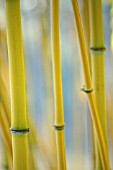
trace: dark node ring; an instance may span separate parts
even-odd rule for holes
[[[101,47],[93,48],[95,47],[90,47],[90,50],[101,51],[105,51],[107,49],[105,47]]]
[[[89,90],[86,90],[84,85],[81,89],[81,91],[86,92],[84,93],[89,93],[93,92],[93,88]]]
[[[103,54],[105,52],[106,48],[104,47],[99,47],[95,48],[91,47],[90,48],[91,53],[98,54]]]
[[[57,126],[59,125],[53,125],[56,131],[57,130],[63,130],[65,125]]]
[[[23,135],[27,134],[30,130],[29,128],[25,129],[16,129],[10,128],[12,134],[17,135]]]

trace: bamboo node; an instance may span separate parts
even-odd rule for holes
[[[15,135],[24,135],[29,134],[27,133],[31,130],[29,128],[25,129],[16,129],[10,128],[12,134]]]
[[[106,48],[104,47],[99,47],[95,48],[97,47],[93,48],[95,47],[90,47],[90,52],[93,54],[103,54],[105,52]]]
[[[84,85],[81,89],[81,91],[86,92],[84,93],[89,93],[93,92],[93,88],[88,90],[87,88],[86,90]]]
[[[56,131],[57,130],[63,130],[65,125],[53,125]]]

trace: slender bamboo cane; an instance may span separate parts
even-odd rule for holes
[[[91,65],[90,52],[89,48],[90,42],[90,30],[89,15],[89,7],[88,0],[83,0],[82,17],[81,15],[82,19],[82,20],[84,31],[83,29],[84,33],[85,39],[87,50],[87,51],[89,58],[89,62]]]
[[[5,62],[3,58],[3,57],[0,56],[0,96],[1,100],[0,101],[2,105],[0,105],[0,125],[2,130],[3,138],[5,145],[5,150],[7,150],[6,154],[8,167],[10,167],[11,170],[12,168],[12,153],[11,136],[9,131],[10,125],[10,111],[9,107],[10,103],[9,98],[9,89],[8,72],[8,67]],[[28,117],[29,118],[28,120],[30,128],[32,131],[28,137],[29,149],[29,164],[30,168],[34,170],[36,169],[35,166],[35,161],[31,145],[38,145],[36,138],[35,127],[34,129],[33,124],[30,118]],[[32,155],[32,158],[30,158],[31,157]],[[5,80],[4,78],[5,76]]]
[[[85,84],[85,88],[83,88],[83,91],[87,93],[88,100],[91,112],[92,121],[94,126],[95,131],[100,153],[102,161],[103,169],[106,170],[110,170],[109,166],[109,162],[107,152],[106,144],[104,139],[104,135],[102,129],[100,121],[98,114],[98,113],[94,96],[94,92],[93,92],[91,79],[89,65],[88,61],[88,57],[84,37],[80,15],[77,0],[71,0],[74,14],[78,36],[80,46],[82,62],[84,74]]]
[[[82,13],[81,12],[82,16],[81,16],[82,18],[83,28],[85,39],[87,49],[88,59],[89,62],[91,75],[92,75],[91,64],[91,58],[89,46],[90,46],[90,28],[89,13],[89,4],[88,0],[83,0],[83,4]],[[95,164],[95,156],[94,141],[94,133],[93,124],[91,124],[91,131],[90,129],[91,135],[91,141],[92,145],[91,148],[92,152],[91,154],[93,161],[93,168]]]
[[[3,106],[1,102],[0,104],[0,126],[2,130],[2,132],[3,140],[7,149],[8,154],[12,162],[12,150],[11,141],[11,137],[9,131],[7,130],[10,130],[5,128],[9,126],[8,123],[7,119],[5,115],[4,107]]]
[[[8,85],[6,85],[8,81],[8,76],[5,63],[3,59],[3,56],[2,58],[0,54],[0,127],[2,131],[2,135],[4,146],[5,155],[6,159],[6,166],[7,166],[9,170],[12,170],[12,146],[11,135],[9,130],[10,126],[10,115],[9,104],[7,98],[9,99],[9,93],[7,96],[8,90]],[[6,81],[5,83],[4,77],[5,75]]]
[[[3,81],[1,77],[1,74],[0,76],[0,87],[1,85],[0,90],[0,94],[2,98],[2,104],[4,105],[4,109],[7,114],[5,115],[7,119],[9,126],[11,121],[10,116],[10,108],[9,101],[9,97],[7,93],[7,90]]]
[[[100,119],[103,132],[105,144],[106,144],[106,149],[108,148],[107,139],[107,133],[106,116],[105,105],[105,101],[104,82],[104,50],[105,52],[103,33],[102,14],[102,4],[101,0],[93,0],[91,1],[89,0],[90,21],[90,39],[91,37],[90,45],[92,61],[92,75],[94,91],[95,98],[99,116]],[[103,170],[102,164],[99,151],[97,142],[95,136],[95,156],[96,170]],[[108,157],[108,149],[106,153]]]
[[[54,91],[55,109],[55,124],[54,122],[56,137],[57,153],[58,165],[58,169],[61,170],[66,170],[66,163],[65,152],[64,135],[64,119],[63,108],[62,91],[61,74],[60,57],[60,46],[59,23],[59,0],[52,0],[52,57],[53,69],[54,87]]]
[[[10,155],[8,151],[6,145],[5,147],[5,142],[4,144],[5,158],[6,166],[8,170],[13,170],[12,164],[13,160],[12,162],[12,157],[10,157]]]
[[[4,84],[5,89],[5,93],[6,91],[9,97],[10,96],[9,91],[9,81],[8,68],[8,64],[6,64],[4,57],[0,54],[0,75],[2,80]],[[3,52],[0,51],[1,54]]]
[[[21,24],[20,11],[20,0],[5,0],[6,15],[7,35],[8,50],[9,60],[10,81],[11,101],[11,127],[12,135],[13,155],[13,169],[16,170],[28,170],[28,162],[27,135],[26,135],[29,130],[28,129],[26,117],[26,107],[25,92],[25,88],[24,67],[23,55],[22,42]]]

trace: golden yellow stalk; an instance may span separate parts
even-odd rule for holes
[[[106,170],[110,170],[108,157],[107,153],[107,149],[106,144],[104,138],[104,136],[100,121],[100,118],[99,118],[96,104],[93,90],[92,85],[89,66],[88,60],[88,56],[87,53],[86,46],[84,38],[84,32],[83,34],[82,24],[81,22],[79,10],[77,0],[71,0],[74,14],[78,36],[79,42],[81,53],[82,62],[84,74],[85,84],[85,88],[83,88],[83,91],[87,93],[88,100],[91,112],[92,121],[94,126],[94,129],[96,133],[96,137],[98,144],[101,157],[102,161],[103,169]]]
[[[91,74],[92,74],[91,65],[91,58],[89,46],[90,46],[90,28],[89,13],[89,5],[88,0],[83,0],[82,14],[81,18],[82,17],[83,28],[85,39],[87,50],[88,58],[90,69]],[[95,164],[95,156],[94,141],[94,133],[93,124],[91,124],[91,141],[92,145],[91,148],[92,146],[92,151],[91,155],[93,160],[93,168]]]
[[[9,91],[9,81],[8,68],[8,64],[6,64],[6,62],[2,55],[0,54],[0,75],[2,80],[4,84],[5,89],[5,93],[6,91],[9,97],[10,96]],[[0,52],[1,53],[1,50]]]
[[[90,42],[90,30],[89,15],[89,7],[88,0],[83,0],[82,16],[82,20],[83,26],[84,30],[83,28],[85,39],[87,50],[87,51],[89,58],[90,63],[91,65],[90,52],[89,48]]]
[[[12,152],[11,137],[9,129],[10,127],[10,109],[9,104],[10,106],[9,93],[9,89],[8,72],[8,67],[6,63],[5,62],[4,58],[0,56],[0,92],[1,100],[0,115],[1,119],[0,120],[1,130],[2,128],[3,139],[6,149],[4,150],[7,150],[6,154],[8,167],[11,167],[10,170],[11,168],[12,170],[12,166],[11,166],[12,162]],[[31,169],[35,170],[35,162],[34,158],[33,151],[32,151],[34,147],[38,148],[37,147],[38,143],[37,142],[36,136],[35,129],[31,120],[30,118],[29,123],[31,131],[31,132],[28,139],[29,145],[29,165]],[[31,145],[35,146],[32,148]],[[32,157],[30,160],[31,155]],[[4,78],[5,76],[5,80]],[[31,168],[32,167],[34,168]]]
[[[65,152],[64,135],[64,117],[63,108],[62,91],[62,81],[61,74],[60,57],[60,42],[59,25],[59,0],[52,0],[52,57],[53,69],[54,87],[54,91],[55,109],[55,124],[54,122],[56,137],[57,154],[58,164],[58,169],[61,170],[66,170],[66,163]]]
[[[7,36],[8,50],[9,62],[10,82],[11,102],[11,127],[12,135],[13,155],[13,169],[16,170],[28,170],[28,162],[27,135],[28,129],[26,117],[26,107],[25,92],[25,88],[24,67],[23,55],[22,42],[21,22],[20,13],[20,0],[5,0],[6,16]]]
[[[104,44],[103,32],[102,13],[102,4],[101,0],[91,0],[93,1],[89,1],[90,21],[90,40],[91,38],[90,45],[92,61],[92,74],[94,93],[96,102],[98,113],[100,119],[101,125],[103,131],[104,139],[106,147],[107,152],[106,153],[107,158],[108,157],[108,153],[107,134],[106,116],[105,105],[104,78],[104,53],[105,49]],[[102,164],[99,151],[97,142],[95,137],[95,156],[96,170],[102,170]]]
[[[0,56],[0,127],[2,131],[2,136],[4,145],[4,149],[6,158],[6,166],[8,166],[8,169],[11,170],[12,170],[12,146],[11,135],[9,130],[10,126],[10,112],[9,103],[8,98],[9,100],[9,95],[7,94],[8,92],[8,83],[7,85],[8,81],[7,81],[8,76],[5,65],[4,59]],[[6,82],[4,78],[4,76],[6,78]]]
[[[9,131],[8,127],[7,129],[5,128],[10,126],[9,125],[9,124],[6,117],[3,105],[2,104],[1,102],[0,104],[0,126],[2,130],[3,140],[7,149],[8,154],[9,152],[9,156],[11,159],[12,162],[12,150],[11,141],[11,137]]]
[[[7,88],[6,90],[5,85],[1,77],[1,74],[0,77],[0,94],[2,97],[2,104],[4,105],[4,109],[6,113],[6,117],[9,124],[9,126],[11,121],[9,120],[11,120],[10,117],[10,109],[9,100],[7,92]]]
[[[9,170],[13,170],[12,164],[13,160],[12,162],[12,155],[10,158],[10,155],[8,151],[6,145],[5,147],[5,143],[4,142],[4,147],[6,160],[6,165],[8,169]]]
[[[8,70],[8,66],[3,57],[0,54],[0,88],[1,104],[2,104],[0,108],[0,118],[1,116],[0,123],[1,127],[3,136],[3,140],[5,145],[6,154],[6,158],[8,166],[8,168],[12,169],[12,150],[11,137],[10,132],[9,130],[11,121],[10,120],[10,108],[9,89],[9,85]],[[36,137],[35,128],[34,129],[33,124],[30,118],[28,119],[31,131],[30,135],[28,136],[29,148],[29,165],[30,169],[36,170],[35,169],[35,162],[33,152],[33,148],[38,148],[37,135]],[[30,159],[31,155],[33,157]],[[33,145],[33,147],[30,146]]]

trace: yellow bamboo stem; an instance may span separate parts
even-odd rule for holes
[[[10,96],[9,93],[9,81],[8,68],[8,64],[6,64],[5,60],[1,54],[0,55],[0,75],[5,87],[6,91],[8,94],[8,96]]]
[[[0,94],[1,98],[0,103],[1,101],[0,110],[0,123],[2,131],[3,140],[5,145],[6,154],[6,158],[8,166],[9,169],[12,170],[12,149],[11,138],[10,131],[9,130],[11,121],[10,120],[10,111],[9,107],[10,103],[9,96],[9,89],[8,72],[8,66],[5,62],[4,58],[0,56]],[[30,146],[32,145],[36,147],[38,147],[35,145],[38,145],[36,137],[35,128],[34,129],[32,121],[28,119],[31,131],[30,135],[28,137],[29,147],[29,163],[30,169],[36,170],[35,169],[35,161],[33,153],[33,148]],[[31,157],[33,158],[30,159],[30,157]]]
[[[91,65],[91,58],[89,46],[90,46],[90,28],[89,13],[89,5],[88,0],[83,0],[82,14],[82,18],[83,28],[85,39],[87,50],[88,58],[90,69],[91,74],[92,74]],[[91,145],[92,150],[91,148],[92,152],[91,154],[93,161],[93,168],[95,165],[95,156],[94,141],[94,133],[93,124],[91,124],[91,131],[90,129],[91,135],[91,139],[92,147]]]
[[[89,15],[89,7],[88,0],[83,0],[82,16],[82,20],[83,26],[84,30],[83,28],[85,39],[87,50],[87,51],[89,58],[89,62],[91,65],[90,52],[89,48],[90,42],[90,30]]]
[[[6,66],[4,61],[2,57],[0,55],[0,127],[2,131],[2,136],[4,145],[4,149],[6,157],[6,166],[7,166],[9,170],[12,170],[12,146],[11,135],[9,130],[10,126],[10,112],[9,103],[7,99],[9,99],[8,86],[8,84],[6,82],[8,82],[8,76]],[[4,76],[6,79],[6,80],[5,82]]]
[[[99,116],[98,115],[97,107],[96,104],[95,100],[94,93],[92,90],[92,85],[89,66],[88,60],[88,56],[87,53],[86,46],[84,38],[84,34],[83,32],[81,20],[78,5],[77,0],[71,0],[74,14],[75,21],[78,35],[79,43],[81,52],[81,56],[83,68],[84,74],[85,84],[85,88],[84,90],[87,94],[89,105],[90,107],[92,120],[96,134],[96,136],[98,144],[101,157],[102,161],[103,169],[106,170],[110,170],[108,157],[107,155],[107,151],[106,144],[104,139],[104,135],[102,129]]]
[[[1,101],[2,99],[2,104],[4,105],[4,109],[6,113],[6,115],[5,115],[7,119],[9,125],[10,125],[11,119],[10,120],[11,113],[10,115],[10,110],[9,97],[7,93],[7,90],[3,81],[1,77],[1,74],[0,77],[0,94],[2,98]]]
[[[5,145],[4,147],[6,158],[6,165],[8,168],[8,170],[13,170],[12,163],[12,157],[10,157],[9,152],[8,154],[7,147]]]
[[[55,124],[54,122],[56,137],[57,154],[58,164],[58,169],[61,170],[66,170],[66,164],[65,151],[64,134],[64,120],[63,107],[62,90],[62,82],[61,73],[60,56],[60,42],[59,25],[59,0],[52,0],[52,57],[53,69],[54,87],[54,92],[55,110]]]
[[[2,104],[1,102],[0,104],[0,126],[2,130],[2,132],[3,140],[7,149],[8,154],[9,152],[9,156],[11,159],[12,162],[12,152],[11,137],[9,131],[9,124],[7,120],[3,105]],[[8,127],[7,129],[5,128]]]
[[[92,66],[92,75],[94,91],[95,98],[97,107],[98,113],[100,120],[101,126],[103,131],[104,139],[106,146],[106,151],[107,149],[106,155],[108,158],[108,153],[107,134],[106,116],[105,105],[104,78],[104,43],[103,32],[102,13],[102,4],[101,0],[91,0],[93,1],[89,1],[90,20],[90,37],[91,39],[90,44],[91,48]],[[98,170],[103,170],[102,164],[99,151],[97,142],[95,137],[95,167],[96,165],[95,169]]]
[[[10,127],[10,111],[9,107],[10,103],[9,98],[9,87],[8,74],[8,70],[6,66],[6,64],[3,59],[4,58],[0,56],[0,94],[1,98],[0,113],[0,123],[2,131],[3,137],[3,138],[7,152],[6,153],[8,167],[11,167],[12,170],[12,166],[11,166],[12,162],[12,152],[11,137],[9,129]],[[33,153],[31,145],[34,145],[36,148],[38,144],[37,141],[36,136],[35,129],[31,120],[32,119],[28,119],[31,131],[30,135],[28,136],[29,148],[29,164],[31,169],[35,170],[35,162]],[[32,157],[30,160],[30,156],[32,156]],[[5,80],[4,78],[5,76]]]
[[[13,154],[13,169],[16,170],[28,170],[28,160],[27,141],[27,137],[25,133],[21,133],[23,130],[28,131],[25,129],[28,129],[26,117],[26,108],[25,91],[25,87],[24,68],[23,54],[22,43],[21,20],[20,15],[20,0],[5,0],[6,16],[7,36],[8,50],[9,62],[10,82],[11,102],[11,127],[13,130],[12,136]]]

